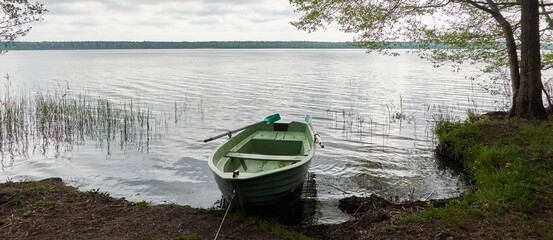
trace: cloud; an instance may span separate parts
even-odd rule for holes
[[[36,23],[28,36],[21,40],[33,41],[52,40],[69,40],[73,41],[86,40],[120,40],[141,41],[145,40],[162,41],[249,40],[307,40],[330,41],[351,41],[352,35],[340,33],[334,28],[329,31],[322,31],[315,34],[308,34],[296,29],[288,23],[298,18],[288,1],[260,0],[236,0],[232,1],[220,0],[89,0],[41,0],[50,12],[44,16],[44,22]]]

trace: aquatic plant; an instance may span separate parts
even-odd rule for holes
[[[97,146],[107,148],[107,154],[111,154],[111,146],[117,144],[123,152],[132,149],[137,151],[148,152],[150,141],[160,136],[160,130],[163,123],[152,111],[129,99],[121,103],[117,103],[101,97],[93,97],[81,94],[72,96],[68,88],[52,92],[46,91],[38,91],[30,96],[21,96],[16,98],[12,93],[10,79],[7,75],[3,96],[0,100],[0,152],[2,167],[7,156],[12,161],[17,157],[26,157],[30,154],[38,154],[58,156],[63,153],[72,150],[75,145],[81,145],[88,141],[95,141]],[[188,103],[184,103],[180,115],[184,112]],[[177,114],[179,106],[175,102],[175,114]],[[177,121],[177,115],[175,115],[175,124]]]

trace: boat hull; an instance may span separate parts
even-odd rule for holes
[[[285,199],[295,192],[297,189],[302,187],[302,185],[306,178],[309,169],[310,161],[307,161],[305,164],[289,170],[253,178],[247,179],[230,179],[221,177],[215,173],[214,176],[216,182],[225,199],[230,202],[231,199],[243,209],[257,209],[272,205]],[[236,196],[232,197],[232,196],[234,190]]]
[[[226,200],[245,210],[259,209],[270,206],[287,198],[301,187],[307,176],[311,161],[315,152],[313,133],[307,124],[298,122],[292,122],[288,124],[263,124],[247,129],[233,137],[216,149],[209,159],[209,165],[219,189]]]

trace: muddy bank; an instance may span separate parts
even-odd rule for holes
[[[221,222],[223,214],[221,211],[211,211],[176,205],[163,205],[151,206],[146,202],[133,203],[125,200],[112,198],[105,192],[81,192],[74,188],[67,186],[58,177],[35,182],[8,182],[0,185],[0,239],[161,239],[213,239]],[[220,233],[219,239],[287,239],[296,238],[280,226],[274,231],[264,231],[255,225],[255,220],[227,217]]]
[[[107,192],[82,192],[70,186],[66,186],[60,178],[53,178],[34,182],[9,182],[0,184],[0,239],[182,239],[213,239],[221,222],[224,211],[199,209],[174,204],[150,206],[147,202],[130,202],[123,199],[111,198]],[[366,237],[388,225],[399,217],[423,210],[430,205],[423,202],[412,202],[395,204],[377,196],[366,197],[349,197],[340,201],[339,208],[355,218],[347,223],[332,225],[300,226],[288,226],[258,217],[246,217],[237,212],[226,217],[219,238],[223,239],[357,239]],[[444,203],[436,201],[432,204],[436,206]]]
[[[123,199],[110,198],[109,193],[96,191],[82,192],[72,187],[65,185],[61,179],[55,178],[34,182],[9,182],[0,184],[0,239],[213,239],[223,218],[224,212],[220,210],[197,209],[176,204],[151,206],[146,202],[130,202]],[[424,213],[427,208],[438,208],[445,205],[446,201],[412,202],[394,203],[380,197],[374,195],[367,197],[348,197],[340,201],[339,208],[353,216],[353,220],[339,224],[319,225],[285,225],[256,216],[245,216],[238,212],[227,215],[218,239],[409,239],[463,239],[467,238],[488,239],[501,234],[505,229],[492,225],[488,222],[474,222],[474,229],[469,232],[464,228],[455,227],[446,222],[429,219],[419,219],[405,223],[397,222],[415,213]]]
[[[433,238],[438,233],[434,233],[434,231],[422,232],[413,235],[411,231],[394,231],[394,222],[402,217],[425,210],[430,207],[443,207],[448,200],[413,201],[401,202],[393,202],[381,197],[374,195],[368,197],[361,197],[353,196],[345,198],[339,201],[338,207],[343,211],[354,216],[353,220],[344,223],[333,225],[325,225],[305,226],[301,227],[302,231],[309,236],[318,239],[362,239],[366,238],[375,239],[410,239],[414,237],[418,239]]]

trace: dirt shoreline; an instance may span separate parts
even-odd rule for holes
[[[350,197],[340,200],[339,208],[353,216],[353,220],[339,224],[285,226],[274,221],[252,216],[245,216],[238,211],[227,216],[218,239],[456,239],[553,239],[553,134],[553,125],[552,121],[474,121],[478,122],[443,122],[438,124],[437,133],[441,143],[436,152],[465,170],[474,188],[457,199],[422,202],[393,203],[375,195],[367,197]],[[200,209],[172,204],[150,206],[147,202],[131,202],[110,197],[109,193],[96,191],[84,192],[64,184],[61,178],[53,178],[40,181],[9,182],[0,184],[0,239],[213,239],[224,215],[224,211]],[[286,215],[292,215],[291,211],[280,211]]]
[[[147,202],[130,202],[126,200],[113,198],[107,192],[82,192],[75,188],[65,185],[60,177],[37,181],[9,182],[0,184],[0,239],[213,239],[223,217],[224,211],[199,209],[174,204],[150,206]],[[394,219],[425,209],[429,204],[422,202],[395,204],[374,195],[366,198],[352,197],[341,200],[339,206],[344,212],[354,215],[355,219],[341,224],[329,225],[288,226],[257,217],[247,217],[237,213],[230,214],[225,220],[219,238],[224,239],[356,239],[372,236],[380,237],[373,234],[388,229]],[[401,231],[387,237],[402,237]],[[433,237],[433,233],[425,232],[423,238]],[[437,201],[433,205],[439,205]]]

